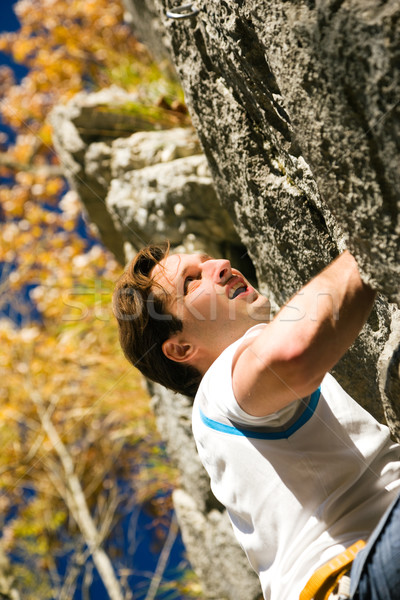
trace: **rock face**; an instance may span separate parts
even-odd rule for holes
[[[170,240],[172,247],[185,251],[207,250],[217,256],[227,255],[234,260],[246,253],[227,211],[218,202],[207,162],[193,128],[174,127],[169,129],[153,129],[144,119],[130,113],[131,105],[138,101],[135,96],[115,87],[95,94],[78,94],[68,105],[56,107],[51,117],[56,147],[71,187],[77,191],[87,211],[89,219],[96,225],[105,244],[122,263],[141,247],[151,242],[155,243]],[[253,266],[246,255],[246,272],[254,278]],[[142,131],[144,125],[149,129]]]
[[[385,293],[398,300],[399,251],[398,237],[399,141],[399,35],[399,4],[395,1],[382,2],[378,7],[375,2],[244,1],[240,2],[198,2],[199,14],[190,20],[167,22],[172,49],[197,131],[210,164],[221,200],[228,206],[242,236],[256,233],[258,242],[251,247],[254,261],[261,264],[270,256],[275,264],[284,261],[287,272],[295,271],[299,279],[315,270],[315,254],[324,261],[339,243],[345,243],[357,256],[367,276],[379,283]],[[245,217],[251,208],[260,220],[250,225]],[[299,245],[309,251],[299,265],[297,249]],[[295,228],[284,220],[289,204]],[[325,221],[325,238],[311,232],[322,231]],[[322,226],[313,226],[317,214]],[[267,278],[267,269],[260,266],[261,274]],[[269,239],[281,229],[280,238]],[[274,273],[268,276],[274,289]],[[300,210],[302,227],[297,226]]]
[[[381,291],[374,310],[358,341],[334,369],[338,378],[353,397],[382,420],[385,416],[395,436],[400,436],[399,364],[400,346],[399,310],[400,232],[399,214],[400,96],[400,7],[398,1],[312,0],[197,0],[198,15],[182,20],[166,19],[167,0],[147,0],[144,13],[141,0],[128,0],[133,14],[143,16],[138,32],[144,42],[156,34],[164,47],[156,52],[170,56],[181,79],[191,115],[204,155],[190,129],[174,133],[159,132],[143,135],[135,128],[107,139],[93,139],[83,131],[90,111],[82,100],[56,113],[59,151],[72,172],[71,181],[85,201],[91,218],[98,224],[106,242],[121,260],[144,242],[170,236],[175,246],[204,248],[219,255],[251,257],[260,286],[278,306],[344,248],[349,248],[358,260],[363,276]],[[224,513],[212,497],[193,448],[190,433],[190,404],[152,385],[151,390],[164,437],[181,470],[183,490],[175,494],[177,512],[192,563],[201,575],[207,599],[254,600],[260,595],[257,582],[245,563],[236,558]],[[93,210],[93,198],[86,195],[87,183],[103,201]],[[118,124],[129,130],[129,118]],[[63,132],[73,133],[69,142]]]
[[[170,44],[195,126],[209,163],[219,197],[228,210],[255,266],[258,276],[279,305],[341,249],[347,247],[355,254],[366,279],[373,281],[388,299],[397,302],[400,264],[399,225],[399,69],[399,7],[397,2],[385,2],[378,9],[373,2],[258,2],[247,0],[240,2],[196,2],[199,13],[194,17],[180,21],[164,20],[170,34]],[[390,310],[383,299],[370,322],[369,330],[339,370],[342,381],[372,410],[378,396],[376,365],[390,328]],[[353,359],[361,353],[365,358],[354,382]],[[165,14],[166,2],[159,2],[160,14]],[[352,373],[351,383],[346,374]]]

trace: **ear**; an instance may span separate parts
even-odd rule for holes
[[[186,363],[192,358],[195,351],[194,347],[190,344],[182,341],[178,341],[177,337],[172,337],[165,341],[162,345],[162,350],[165,356],[170,359],[176,362]]]

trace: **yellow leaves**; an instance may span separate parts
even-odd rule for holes
[[[49,123],[45,122],[41,126],[37,134],[37,138],[46,146],[51,146],[52,142],[52,129]]]
[[[52,31],[53,39],[55,44],[63,44],[70,39],[70,34],[67,27],[64,26],[60,24],[54,24],[56,25],[52,27]]]
[[[10,553],[25,548],[32,555],[51,556],[60,538],[58,531],[62,526],[64,539],[69,523],[66,507],[63,501],[63,487],[62,470],[53,447],[41,428],[35,402],[39,401],[47,412],[67,449],[85,492],[88,504],[95,515],[97,507],[106,507],[110,493],[116,493],[119,481],[125,480],[131,495],[147,501],[162,490],[167,491],[176,475],[174,470],[165,466],[157,467],[165,459],[151,450],[157,438],[148,399],[142,390],[138,373],[128,365],[117,347],[116,331],[113,323],[105,320],[98,329],[97,318],[93,315],[86,321],[60,325],[56,320],[44,329],[38,326],[18,329],[0,325],[0,361],[4,395],[0,395],[0,425],[2,441],[6,440],[0,459],[0,472],[5,473],[0,482],[2,497],[8,499],[14,510],[25,500],[19,514],[10,524],[11,529],[7,538]],[[167,501],[163,501],[157,508],[158,515],[170,508]],[[21,495],[21,490],[31,488],[35,491],[32,496]],[[137,477],[132,475],[132,464],[140,469]],[[49,568],[41,562],[40,569]],[[148,470],[144,463],[151,464]]]
[[[7,92],[15,83],[14,73],[11,68],[5,65],[0,65],[0,98],[3,99]],[[0,35],[0,51],[6,51],[5,45],[1,43],[4,41]]]
[[[102,415],[113,414],[114,423],[118,423],[118,437],[122,437],[120,424],[125,423],[122,428],[130,437],[132,424],[129,424],[129,418],[136,414],[140,405],[142,418],[150,419],[150,412],[148,402],[134,400],[146,397],[140,387],[129,385],[137,376],[133,370],[129,368],[121,354],[115,353],[116,339],[112,347],[105,348],[98,344],[98,337],[88,330],[84,335],[78,324],[60,336],[55,336],[49,332],[35,327],[19,330],[1,329],[0,362],[2,366],[5,386],[8,391],[6,403],[1,408],[3,416],[7,414],[7,403],[11,401],[13,406],[24,407],[21,417],[26,419],[35,414],[34,404],[29,400],[30,395],[29,390],[34,391],[40,384],[40,393],[45,404],[55,402],[53,418],[55,422],[64,420],[66,408],[69,408],[69,423],[63,434],[66,440],[73,441],[82,427],[92,419],[103,419]],[[13,346],[13,361],[6,358],[11,342]],[[109,323],[103,323],[103,329],[112,327],[115,335],[114,327]],[[108,409],[103,413],[104,401]],[[129,371],[129,381],[124,377]],[[25,441],[30,439],[29,431]],[[71,412],[74,405],[76,410]]]
[[[19,233],[19,228],[17,224],[15,223],[7,223],[3,226],[2,233],[2,237],[5,242],[11,244],[13,244],[17,237]]]
[[[29,22],[29,18],[34,18],[35,12],[38,8],[39,4],[37,0],[21,0],[17,2],[14,8],[15,12],[18,17],[20,21],[24,21]]]
[[[35,143],[35,137],[31,134],[26,134],[18,136],[16,144],[12,148],[12,152],[13,158],[21,163],[29,162],[31,158]]]
[[[112,28],[118,25],[118,15],[114,15],[110,12],[108,13],[103,13],[98,20],[98,24],[99,28]]]
[[[13,188],[0,188],[0,204],[3,210],[11,219],[18,218],[22,218],[24,213],[24,204],[28,196],[28,190],[22,188],[18,186],[14,186]]]
[[[19,33],[0,37],[3,50],[12,51],[15,61],[25,63],[30,69],[25,81],[25,94],[29,93],[32,104],[28,105],[22,103],[10,89],[5,98],[9,106],[6,111],[8,120],[17,126],[32,118],[44,119],[50,101],[51,105],[69,97],[87,85],[111,85],[114,70],[123,62],[137,65],[137,69],[141,72],[142,80],[146,81],[146,69],[142,65],[150,66],[151,62],[143,47],[133,37],[131,31],[123,22],[123,8],[118,0],[96,0],[95,2],[62,0],[35,0],[31,3],[21,0],[16,5],[16,11],[22,24]],[[44,96],[39,100],[34,98],[36,92]],[[15,109],[12,116],[10,106]]]
[[[42,224],[45,219],[46,213],[39,204],[32,202],[25,202],[25,216],[30,226],[38,226]]]
[[[10,43],[9,36],[4,34],[3,34],[1,35],[0,36],[0,51],[3,52],[7,53],[9,51]]]
[[[61,198],[66,183],[54,170],[55,161],[47,115],[53,107],[83,89],[105,86],[117,81],[127,87],[140,86],[140,96],[151,104],[169,84],[158,84],[161,75],[124,23],[122,4],[117,0],[19,0],[15,7],[21,23],[20,32],[0,36],[0,49],[12,53],[15,59],[29,67],[29,74],[16,86],[10,70],[0,68],[1,118],[15,129],[16,143],[9,148],[2,167],[13,180],[12,185],[0,188],[2,224],[0,231],[0,262],[4,262],[0,283],[0,308],[8,301],[16,309],[25,310],[18,293],[29,287],[29,297],[41,313],[41,325],[17,329],[0,321],[0,434],[5,443],[0,458],[0,487],[9,504],[17,507],[24,499],[24,489],[31,487],[36,492],[27,512],[23,512],[10,527],[10,549],[16,533],[49,561],[57,530],[65,521],[65,506],[59,498],[60,488],[55,483],[62,470],[53,447],[40,422],[40,407],[46,411],[67,449],[88,496],[91,508],[104,505],[108,496],[123,478],[132,487],[137,486],[143,499],[169,489],[176,472],[163,463],[164,457],[153,448],[158,442],[153,415],[138,372],[126,362],[119,347],[114,319],[111,310],[111,290],[120,270],[112,256],[91,238],[88,245],[76,230],[82,227],[82,208],[75,192],[69,191]],[[133,481],[132,465],[143,472]]]
[[[15,35],[13,46],[13,57],[15,62],[20,63],[24,63],[29,62],[29,58],[31,57],[36,47],[36,43],[34,39],[26,38],[22,39]]]
[[[19,85],[15,85],[10,69],[0,69],[0,86],[3,98],[0,108],[1,117],[18,132],[16,144],[8,149],[6,175],[14,174],[15,185],[8,189],[0,188],[0,201],[5,220],[3,244],[0,245],[0,259],[12,261],[18,258],[20,266],[8,283],[8,290],[23,286],[31,280],[37,282],[46,278],[50,270],[56,269],[60,279],[71,284],[83,273],[78,262],[72,260],[83,251],[82,243],[78,241],[76,230],[82,209],[76,200],[72,202],[70,197],[58,204],[64,185],[63,178],[45,176],[42,167],[54,165],[51,130],[46,118],[53,105],[69,98],[84,87],[109,84],[116,81],[127,86],[154,79],[154,70],[144,49],[134,38],[123,22],[123,8],[118,0],[96,0],[91,2],[79,0],[21,0],[15,5],[21,24],[20,32],[0,36],[1,48],[13,53],[16,60],[24,62],[31,70]],[[90,256],[89,262],[96,271],[108,268],[110,258]],[[47,301],[47,315],[54,319],[59,310],[52,301]],[[66,274],[73,264],[76,274]]]

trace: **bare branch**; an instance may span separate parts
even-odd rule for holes
[[[90,512],[79,480],[75,472],[72,458],[49,417],[48,412],[43,409],[42,399],[36,390],[31,390],[31,396],[36,406],[43,428],[60,460],[63,468],[66,486],[64,499],[83,536],[86,543],[92,554],[93,560],[106,588],[111,600],[123,600],[123,593],[108,555],[99,545],[99,533]]]
[[[101,525],[99,533],[99,543],[102,543],[108,534],[112,526],[116,511],[120,503],[121,498],[117,490],[113,487],[110,491],[110,497],[108,502],[105,508],[104,514],[101,515]]]
[[[21,171],[43,176],[46,177],[64,177],[65,172],[61,165],[48,165],[50,164],[37,165],[21,162],[12,158],[8,152],[0,152],[0,167],[4,167],[15,172]]]
[[[178,533],[178,526],[175,513],[172,518],[166,541],[160,554],[156,569],[147,593],[145,600],[154,600],[157,594],[172,548]]]
[[[68,573],[65,578],[62,586],[59,591],[58,596],[59,600],[69,600],[73,597],[76,587],[78,578],[82,568],[90,554],[89,550],[83,551],[76,551],[74,554],[74,563],[69,569]]]

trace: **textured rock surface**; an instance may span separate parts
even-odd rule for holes
[[[228,256],[234,260],[246,253],[227,211],[218,202],[207,163],[193,128],[174,128],[165,130],[137,131],[145,122],[125,110],[138,98],[117,88],[111,88],[92,95],[79,94],[67,105],[56,108],[52,115],[55,144],[72,188],[77,191],[85,206],[91,221],[96,224],[104,242],[122,263],[145,244],[170,239],[172,246],[183,251],[206,250],[216,256]],[[254,278],[254,269],[246,254],[245,271]]]
[[[392,317],[391,333],[378,362],[379,381],[382,403],[386,419],[396,438],[400,441],[400,343],[400,312],[396,311]]]
[[[345,388],[362,404],[381,419],[384,413],[394,434],[400,435],[400,374],[399,279],[400,262],[399,187],[400,7],[398,1],[337,0],[197,0],[198,16],[178,21],[166,19],[167,0],[149,0],[143,10],[143,0],[128,0],[134,19],[143,14],[143,21],[137,29],[143,41],[157,39],[157,55],[171,56],[182,82],[190,112],[214,182],[215,189],[255,267],[261,288],[279,305],[346,246],[355,254],[364,276],[381,290],[375,309],[359,340],[334,370]],[[193,138],[180,146],[195,144],[196,150],[162,159],[167,140],[149,160],[144,141],[139,154],[133,138],[113,134],[116,139],[90,136],[81,129],[89,113],[79,116],[75,106],[68,123],[60,114],[57,131],[69,130],[71,137],[64,160],[93,220],[104,233],[105,242],[120,257],[140,242],[166,234],[187,248],[214,243],[197,219],[199,190],[208,197],[210,212],[218,211],[208,171]],[[176,494],[177,512],[191,560],[205,583],[206,597],[217,599],[255,600],[259,594],[254,575],[231,551],[232,538],[224,516],[211,494],[196,455],[190,432],[190,403],[153,385],[151,389],[159,424],[171,453],[181,470],[183,491]],[[225,224],[216,245],[219,252],[243,253],[225,213],[213,225]],[[87,185],[102,197],[102,206],[85,191]],[[151,218],[160,209],[163,222]],[[181,212],[181,224],[173,220],[177,212]],[[221,581],[228,581],[231,585],[221,589]],[[60,141],[61,156],[67,146]],[[141,163],[141,151],[148,157]]]
[[[85,206],[90,220],[97,226],[104,242],[122,263],[125,258],[122,240],[114,226],[112,219],[105,205],[105,197],[110,176],[109,171],[109,158],[111,141],[120,135],[127,136],[137,130],[137,123],[127,115],[121,120],[121,113],[110,110],[104,111],[105,106],[113,108],[124,106],[133,100],[132,95],[118,88],[114,88],[91,95],[79,94],[67,105],[57,107],[53,112],[51,118],[54,135],[54,143],[64,169],[71,188],[76,190]],[[85,170],[85,159],[86,151],[90,152],[91,144],[102,143],[98,167],[94,172]]]
[[[112,180],[106,202],[115,222],[118,223],[125,239],[129,239],[132,231],[139,231],[142,245],[151,241],[160,242],[168,238],[174,246],[196,249],[196,240],[203,239],[208,247],[216,246],[212,249],[217,252],[218,242],[223,239],[239,244],[239,240],[227,213],[223,214],[217,202],[206,159],[202,154],[148,167],[135,171],[131,171],[122,178]]]
[[[399,249],[398,239],[399,139],[399,6],[397,1],[375,2],[244,1],[240,2],[211,0],[195,3],[201,13],[191,20],[167,22],[174,54],[194,122],[209,161],[221,200],[228,206],[243,237],[257,233],[250,251],[263,276],[276,288],[275,273],[268,275],[262,265],[270,257],[276,269],[282,269],[301,280],[316,268],[315,255],[325,262],[338,244],[346,243],[358,257],[366,274],[379,283],[386,294],[398,299]],[[246,219],[250,211],[259,218],[251,224]],[[292,217],[291,225],[284,219],[289,213]],[[298,253],[299,245],[307,252]]]
[[[260,279],[278,305],[344,247],[349,247],[356,256],[366,278],[376,282],[386,298],[397,300],[399,275],[399,105],[399,73],[397,67],[399,56],[398,2],[386,2],[379,7],[367,2],[257,2],[250,0],[239,2],[212,1],[196,3],[201,13],[192,19],[164,22],[170,33],[171,45],[194,123],[207,156],[221,202],[227,207],[255,266]],[[376,363],[389,332],[390,310],[383,299],[362,339],[337,369],[341,381],[371,410],[379,411]],[[362,358],[356,374],[353,366],[354,357],[361,354]],[[160,14],[165,13],[166,3],[160,1]]]
[[[126,10],[126,20],[131,26],[137,38],[145,42],[147,46],[158,63],[165,66],[166,71],[170,74],[175,72],[171,58],[170,43],[168,34],[159,15],[159,8],[153,0],[122,0],[124,6]]]
[[[208,598],[239,600],[251,599],[262,600],[258,578],[246,575],[248,568],[247,559],[240,547],[233,541],[232,528],[226,513],[213,509],[203,513],[199,511],[198,507],[191,496],[182,490],[174,491],[173,499],[176,512],[182,530],[184,542],[188,551],[189,558],[195,566],[200,578],[204,582],[203,595]],[[231,566],[227,570],[227,565]]]

